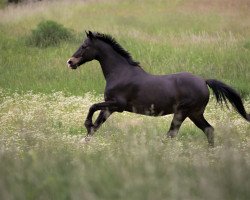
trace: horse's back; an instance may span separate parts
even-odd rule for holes
[[[203,97],[207,97],[209,96],[209,92],[208,88],[204,79],[200,77],[187,72],[182,72],[180,73],[165,75],[152,75],[147,78],[145,78],[144,82],[142,82],[143,86],[147,92],[153,91],[151,92],[154,93],[154,94],[158,92],[161,94],[163,94],[167,93],[167,96],[170,97],[175,98],[189,96],[189,98],[192,94],[193,98],[199,97],[198,98],[205,96]]]
[[[196,97],[197,95],[200,99],[200,96],[204,96],[208,97],[209,96],[209,92],[208,88],[204,79],[200,77],[187,72],[180,72],[182,73],[173,74],[176,84],[176,86],[181,93],[182,95],[186,95],[190,96],[191,94],[194,95]],[[196,93],[194,94],[191,93]]]

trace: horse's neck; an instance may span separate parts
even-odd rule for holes
[[[127,72],[127,74],[131,74],[128,72],[132,71],[135,66],[130,65],[126,59],[120,55],[116,53],[114,54],[105,54],[97,60],[100,62],[100,63],[104,76],[107,82],[108,81],[113,79],[117,79],[123,76],[124,76],[124,72]]]

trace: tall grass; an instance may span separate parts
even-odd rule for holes
[[[2,91],[0,120],[0,199],[116,199],[249,199],[250,161],[250,126],[234,112],[216,108],[213,98],[206,113],[207,118],[216,127],[216,145],[214,149],[209,148],[204,134],[200,131],[188,120],[184,124],[177,139],[171,140],[163,139],[172,117],[164,117],[154,118],[125,113],[121,114],[114,114],[89,143],[85,143],[81,140],[86,133],[82,126],[83,120],[91,103],[99,101],[100,97],[87,94],[83,97],[72,96],[67,97],[62,93],[54,93],[49,95],[28,93],[24,94],[7,94]],[[246,102],[247,109],[250,110],[250,102]]]
[[[67,70],[66,62],[83,40],[85,30],[99,31],[113,35],[121,45],[133,55],[147,71],[156,74],[164,74],[189,71],[207,78],[217,78],[233,86],[248,98],[250,91],[250,57],[249,38],[250,16],[248,0],[220,0],[154,1],[150,0],[120,1],[111,0],[103,1],[43,1],[34,3],[6,6],[0,12],[0,199],[109,199],[233,199],[250,199],[250,125],[232,110],[222,109],[211,99],[205,114],[207,119],[216,129],[215,148],[209,148],[204,134],[188,120],[182,125],[179,135],[176,139],[168,140],[164,137],[169,127],[171,116],[153,118],[127,113],[113,114],[88,144],[83,142],[86,131],[82,125],[91,104],[101,101],[105,83],[98,63],[94,61],[82,66],[76,71]],[[53,46],[42,48],[27,45],[26,40],[39,23],[45,20],[52,20],[74,31],[78,41],[64,41]],[[248,112],[250,111],[250,102],[246,97],[245,105]]]

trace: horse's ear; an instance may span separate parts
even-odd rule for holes
[[[92,39],[94,36],[92,32],[90,31],[86,32],[88,31],[85,31],[86,35],[89,39]]]
[[[87,37],[91,39],[95,36],[93,34],[90,30],[87,34]]]

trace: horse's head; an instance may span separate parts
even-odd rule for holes
[[[87,37],[83,43],[73,55],[67,62],[69,68],[70,67],[71,69],[75,69],[79,66],[83,64],[96,58],[97,56],[97,51],[95,47],[94,46],[94,40],[93,42],[94,37],[93,33],[90,31],[88,33],[86,32]]]

